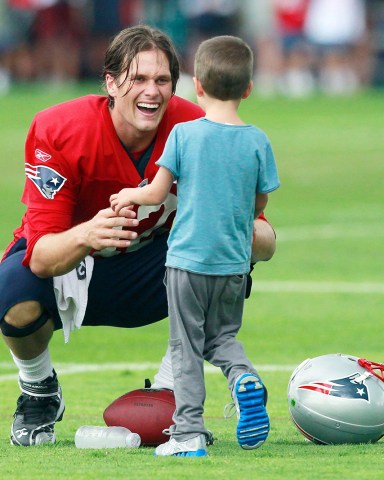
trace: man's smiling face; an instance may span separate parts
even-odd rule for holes
[[[155,134],[172,95],[172,83],[169,62],[164,52],[155,48],[154,50],[140,52],[131,63],[125,83],[125,72],[116,79],[107,74],[106,83],[108,94],[114,98],[114,106],[111,112],[112,120],[118,135],[123,142],[133,136]]]

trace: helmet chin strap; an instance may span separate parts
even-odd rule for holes
[[[374,362],[364,359],[360,358],[359,360],[358,358],[358,364],[369,371],[372,374],[384,382],[384,364]]]

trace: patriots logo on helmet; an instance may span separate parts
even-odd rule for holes
[[[362,399],[369,401],[368,391],[367,387],[364,383],[364,379],[361,374],[357,373],[343,378],[327,381],[317,381],[297,386],[299,389],[310,390],[326,395],[354,399]]]
[[[48,199],[53,199],[57,192],[62,188],[64,184],[67,179],[53,169],[49,167],[45,166],[35,166],[30,164],[26,164],[25,172],[27,177],[34,183],[44,197]]]

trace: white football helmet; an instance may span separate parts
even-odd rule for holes
[[[328,354],[304,361],[295,369],[289,381],[288,388],[288,401],[291,418],[298,429],[303,435],[314,443],[321,444],[367,443],[378,441],[384,434],[384,365],[349,355],[339,354]]]

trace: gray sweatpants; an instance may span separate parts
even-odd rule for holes
[[[204,359],[220,368],[228,380],[228,385],[231,390],[237,376],[247,372],[257,373],[246,355],[241,344],[235,338],[241,326],[246,284],[246,275],[218,276],[197,274],[178,269],[167,267],[166,280],[170,323],[170,335],[169,344],[171,352],[176,408],[173,419],[175,423],[170,430],[173,437],[178,441],[184,441],[206,431],[203,419],[204,404],[206,393],[204,378]]]

